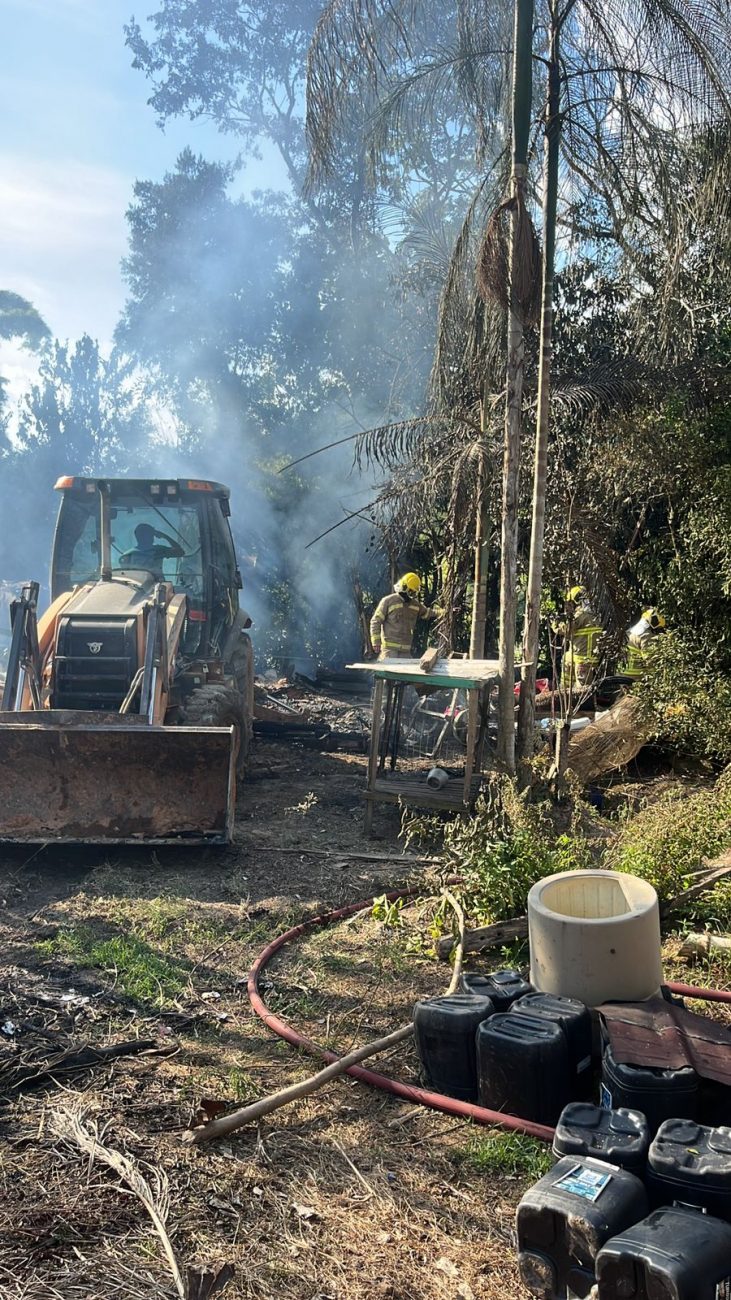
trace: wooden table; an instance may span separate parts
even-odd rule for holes
[[[499,682],[498,662],[494,660],[444,659],[437,661],[432,670],[425,673],[420,670],[418,659],[396,658],[347,665],[349,669],[371,673],[375,677],[366,795],[366,832],[371,833],[374,802],[403,803],[414,807],[459,811],[473,807],[482,783],[482,769],[490,695]],[[433,790],[426,783],[426,774],[395,774],[395,755],[391,761],[392,773],[385,775],[386,753],[382,745],[382,735],[388,741],[393,730],[397,747],[403,693],[407,687],[425,685],[444,690],[465,691],[467,698],[467,728],[464,777],[450,778],[444,788]]]

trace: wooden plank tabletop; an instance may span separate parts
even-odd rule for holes
[[[460,687],[471,688],[499,679],[499,664],[497,660],[439,659],[430,673],[421,671],[418,658],[393,658],[345,665],[349,670],[370,672],[378,678],[395,681],[407,681],[451,688]]]

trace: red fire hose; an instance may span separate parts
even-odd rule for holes
[[[554,1134],[553,1128],[407,1084],[355,1064],[347,1070],[348,1074],[371,1086],[390,1093],[407,1101],[487,1125],[496,1125],[550,1142]],[[372,899],[336,909],[307,920],[283,933],[268,944],[255,960],[248,977],[247,991],[253,1010],[273,1032],[292,1044],[331,1063],[339,1060],[338,1056],[299,1033],[267,1008],[258,990],[259,976],[277,951],[310,930],[332,924],[371,906]],[[698,988],[680,983],[668,983],[669,990],[680,996],[731,1004],[731,991]],[[389,892],[385,897],[389,903],[421,892],[419,887]]]

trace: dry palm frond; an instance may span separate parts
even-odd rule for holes
[[[310,160],[306,189],[311,192],[332,173],[337,146],[338,130],[347,101],[357,82],[362,86],[367,82],[376,90],[380,88],[390,63],[408,57],[411,48],[410,35],[419,0],[329,0],[319,18],[308,53],[306,85],[306,131]]]
[[[574,419],[629,408],[639,401],[652,380],[655,393],[663,382],[667,384],[678,375],[667,372],[663,376],[656,370],[651,371],[635,357],[623,356],[589,368],[580,376],[559,376],[552,385],[551,399],[557,411]]]
[[[541,250],[534,226],[520,190],[516,195],[500,204],[488,221],[479,252],[477,273],[479,290],[484,300],[494,300],[506,311],[509,307],[517,313],[525,327],[535,324],[539,317],[541,296]],[[507,227],[516,222],[514,262],[511,270],[509,251],[512,234]]]
[[[362,471],[368,463],[387,469],[394,469],[406,462],[415,455],[424,455],[424,439],[429,438],[432,451],[434,446],[442,446],[446,443],[452,444],[456,434],[469,430],[479,433],[479,425],[468,417],[458,414],[434,414],[377,427],[359,434],[355,454],[356,465]]]
[[[169,1209],[169,1184],[165,1171],[157,1167],[148,1166],[150,1182],[144,1177],[138,1165],[129,1157],[105,1145],[100,1139],[96,1125],[86,1127],[78,1113],[65,1109],[52,1112],[49,1119],[49,1127],[57,1136],[88,1155],[91,1163],[95,1160],[101,1161],[114,1171],[122,1181],[139,1199],[150,1217],[163,1248],[178,1296],[183,1300],[187,1300],[187,1291],[175,1253],[166,1226]]]

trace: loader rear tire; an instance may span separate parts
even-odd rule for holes
[[[220,684],[209,684],[195,689],[185,701],[182,720],[185,725],[207,727],[234,727],[235,731],[234,743],[237,772],[242,775],[248,758],[250,729],[244,696],[238,691]]]

